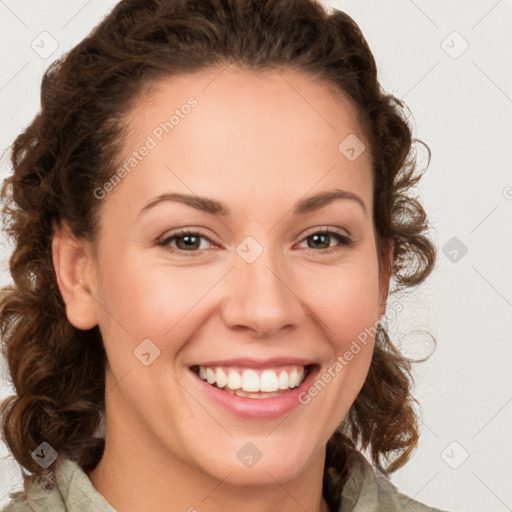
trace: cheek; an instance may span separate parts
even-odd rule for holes
[[[126,251],[109,250],[101,262],[99,281],[100,287],[98,296],[100,325],[105,340],[116,339],[129,339],[132,350],[146,338],[152,339],[158,346],[173,351],[179,351],[179,341],[195,330],[198,318],[213,312],[216,293],[212,292],[226,274],[226,265],[174,266],[153,261],[149,262]],[[314,321],[339,354],[344,352],[347,346],[378,319],[378,275],[375,255],[370,250],[349,256],[343,263],[312,263],[290,267],[285,278],[297,296],[315,316]],[[170,339],[178,340],[174,347],[168,347]]]
[[[225,268],[212,266],[176,267],[155,262],[147,262],[142,258],[130,257],[129,253],[120,258],[112,258],[116,251],[112,251],[103,259],[102,272],[99,278],[100,287],[99,294],[99,309],[100,325],[104,334],[104,339],[130,339],[134,349],[144,338],[152,339],[161,349],[164,341],[168,344],[169,339],[180,339],[179,333],[183,333],[194,317],[194,312],[200,312],[207,302],[206,298],[209,292],[225,273]]]
[[[313,285],[309,279],[310,286],[302,293],[308,297],[310,307],[316,316],[316,325],[321,326],[326,348],[323,367],[308,390],[300,398],[301,402],[311,408],[310,415],[324,427],[323,434],[330,433],[340,425],[364,384],[371,362],[373,352],[376,320],[378,320],[378,268],[369,263],[367,265],[356,264],[316,271]]]
[[[132,259],[128,256],[114,260],[106,259],[103,266],[103,274],[100,278],[101,294],[103,304],[107,311],[102,314],[107,323],[112,320],[107,313],[112,313],[121,325],[129,331],[134,331],[145,336],[165,334],[161,331],[166,327],[170,329],[200,297],[207,288],[205,283],[196,277],[192,280],[193,272],[187,272],[166,266],[146,263],[140,260]]]
[[[310,284],[302,287],[304,296],[308,304],[319,320],[318,324],[323,325],[326,336],[336,348],[339,353],[363,332],[377,322],[379,313],[378,273],[372,265],[347,265],[338,267],[317,268],[315,272],[315,278],[311,280],[311,275],[299,277],[299,281]]]

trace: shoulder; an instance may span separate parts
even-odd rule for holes
[[[48,511],[62,512],[65,510],[62,505],[63,502],[57,487],[55,485],[55,473],[50,470],[44,473],[42,477],[29,479],[30,477],[25,481],[24,490],[9,495],[11,500],[5,508],[1,509],[1,512],[44,512]]]
[[[66,510],[63,506],[62,500],[57,490],[45,489],[35,484],[31,484],[29,491],[27,493],[19,492],[11,496],[11,500],[6,507],[1,509],[0,512],[63,512]]]
[[[363,454],[356,450],[351,450],[349,458],[349,477],[342,490],[341,505],[339,512],[393,512],[397,510],[404,512],[447,512],[419,502],[399,492],[397,488],[392,484],[388,477],[370,464]]]
[[[8,505],[0,510],[0,512],[32,512],[32,510],[25,500],[18,496],[11,496],[11,500]]]
[[[28,481],[25,485],[25,490],[11,495],[11,502],[1,512],[88,512],[92,510],[99,512],[116,512],[95,489],[86,474],[78,464],[70,459],[62,457],[58,459],[55,470],[47,473],[42,479],[35,481]]]
[[[403,512],[448,512],[427,505],[419,502],[399,492],[397,488],[384,476],[381,474],[376,473],[375,478],[375,482],[378,492],[379,511],[385,512],[390,511],[400,510]]]

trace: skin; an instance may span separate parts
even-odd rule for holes
[[[326,441],[342,421],[363,385],[370,364],[374,342],[373,338],[315,398],[279,419],[244,419],[223,410],[209,400],[188,368],[198,362],[236,357],[297,356],[317,361],[323,374],[367,327],[374,326],[385,310],[389,276],[379,274],[372,209],[372,174],[369,150],[351,162],[337,148],[350,133],[365,141],[353,104],[326,84],[303,73],[267,71],[261,73],[229,67],[204,71],[161,81],[152,95],[145,95],[128,114],[129,132],[124,142],[125,157],[142,145],[155,128],[193,95],[199,103],[101,202],[100,231],[96,246],[75,238],[64,222],[53,239],[54,262],[69,321],[82,330],[100,326],[109,362],[106,372],[106,447],[103,459],[88,476],[94,486],[116,510],[145,511],[175,510],[273,512],[328,510],[321,493]],[[228,216],[212,215],[178,202],[165,201],[140,213],[157,195],[173,192],[197,195],[221,201],[232,213]],[[303,216],[291,213],[299,199],[333,189],[347,190],[360,197],[366,210],[354,200],[338,199]],[[196,256],[188,257],[181,238],[159,247],[156,242],[184,228],[199,229],[212,241],[202,238],[193,245]],[[161,354],[147,367],[133,353],[142,340],[150,338]],[[264,251],[253,263],[247,263],[235,250],[250,235]],[[249,469],[236,456],[248,441],[257,446],[263,457]],[[331,227],[354,241],[348,247],[332,236],[315,243],[310,235]]]

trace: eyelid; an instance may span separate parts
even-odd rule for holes
[[[316,250],[313,248],[304,248],[309,252],[323,254],[327,254],[339,250],[353,246],[356,242],[347,231],[340,228],[335,228],[331,226],[314,226],[303,233],[298,243],[302,243],[310,236],[314,234],[323,234],[325,233],[336,236],[339,243],[332,247]],[[216,242],[200,228],[189,227],[179,228],[157,239],[156,245],[169,248],[170,242],[176,239],[188,235],[186,234],[198,235],[206,240],[210,243],[219,247],[221,245]],[[171,251],[188,257],[200,256],[204,251],[210,249],[194,250],[188,251],[172,247],[170,247]]]
[[[348,239],[353,239],[349,232],[345,229],[328,226],[315,226],[305,231],[302,237],[301,242],[305,238],[313,234],[326,232],[329,233],[334,233],[344,237]]]
[[[178,228],[175,230],[167,233],[160,237],[156,241],[156,245],[165,246],[169,244],[171,239],[173,239],[188,235],[189,234],[196,235],[200,235],[200,237],[205,239],[212,244],[218,246],[220,245],[213,238],[213,237],[206,233],[200,228],[190,227],[184,228]],[[190,254],[203,252],[201,251],[184,251],[177,249],[172,248],[182,253],[188,253]]]
[[[338,244],[332,247],[329,247],[325,249],[316,250],[312,248],[305,248],[307,251],[320,254],[328,254],[335,251],[351,247],[355,245],[355,241],[351,235],[345,230],[328,226],[316,226],[306,231],[301,237],[299,244],[304,242],[306,239],[314,234],[322,234],[326,233],[330,235],[333,235],[338,238]]]

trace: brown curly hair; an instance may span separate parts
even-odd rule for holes
[[[11,157],[14,173],[2,184],[4,230],[15,243],[9,266],[14,283],[4,288],[0,310],[0,331],[5,355],[16,394],[2,402],[2,434],[18,464],[36,476],[43,472],[30,453],[43,441],[77,461],[86,471],[96,465],[105,441],[95,436],[104,408],[106,356],[98,327],[83,332],[69,323],[53,266],[51,245],[54,224],[66,219],[77,236],[94,241],[97,234],[99,203],[93,192],[113,174],[122,147],[125,115],[158,79],[229,64],[256,70],[291,69],[314,76],[335,87],[354,103],[371,149],[374,178],[374,221],[380,269],[385,270],[385,254],[391,243],[395,244],[391,271],[396,290],[417,286],[432,272],[437,250],[426,235],[428,224],[424,208],[409,192],[421,177],[413,150],[412,130],[404,113],[404,104],[381,88],[373,55],[357,24],[347,14],[310,0],[122,0],[84,40],[48,68],[41,83],[41,111],[13,143]],[[370,368],[365,382],[344,421],[327,445],[327,465],[343,457],[344,446],[370,448],[372,460],[382,469],[382,461],[394,459],[384,471],[392,472],[405,464],[418,443],[418,416],[413,407],[411,363],[391,342],[385,328],[379,328]]]

